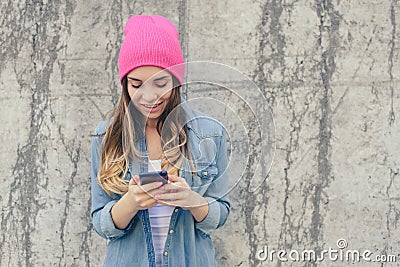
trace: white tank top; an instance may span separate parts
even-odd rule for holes
[[[161,204],[157,204],[148,210],[149,211],[150,223],[152,231],[152,238],[155,251],[156,266],[161,266],[162,262],[162,258],[164,246],[167,238],[170,219],[174,209],[174,207],[166,206]],[[153,171],[157,171],[161,170],[161,160],[149,160],[148,170],[149,172]]]

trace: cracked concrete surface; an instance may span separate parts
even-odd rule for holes
[[[99,266],[103,260],[106,243],[93,232],[90,215],[90,133],[117,101],[120,93],[117,60],[124,25],[129,15],[157,13],[166,16],[179,28],[182,47],[187,61],[206,60],[226,64],[240,70],[260,88],[268,103],[272,110],[276,127],[276,154],[268,180],[254,194],[246,191],[250,169],[231,193],[232,211],[226,225],[212,235],[220,266],[343,266],[352,264],[343,262],[285,262],[257,260],[256,253],[266,245],[271,249],[313,249],[318,252],[329,247],[336,248],[338,238],[345,238],[350,249],[369,249],[375,254],[400,254],[400,186],[399,177],[400,153],[400,93],[400,2],[396,0],[384,1],[346,0],[184,1],[131,1],[115,0],[102,3],[94,1],[40,1],[24,2],[1,0],[0,69],[1,136],[0,203],[0,266]],[[189,99],[200,92],[184,87],[182,94]],[[235,96],[227,93],[225,101],[235,103]],[[395,263],[382,263],[381,266],[397,266],[400,259]],[[217,95],[220,91],[210,89],[207,93]],[[244,105],[238,102],[238,110],[245,110]],[[242,83],[234,82],[231,87],[240,87]],[[257,161],[250,157],[250,167]]]

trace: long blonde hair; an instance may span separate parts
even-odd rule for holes
[[[122,81],[123,90],[120,99],[114,108],[108,113],[106,121],[109,121],[112,117],[112,122],[106,127],[106,131],[93,136],[104,136],[102,143],[104,146],[101,156],[101,162],[97,176],[97,181],[106,193],[112,197],[112,193],[122,194],[127,193],[129,181],[124,179],[128,170],[130,156],[139,162],[144,162],[146,155],[138,150],[135,145],[136,138],[140,133],[140,129],[144,129],[143,115],[138,111],[130,101],[131,100],[127,89],[127,78],[126,75]],[[180,85],[178,80],[172,75],[174,87],[170,98],[163,112],[160,116],[157,122],[157,131],[162,137],[162,147],[163,153],[161,167],[164,170],[168,170],[169,174],[179,175],[179,172],[187,153],[192,171],[195,169],[193,163],[190,151],[186,124],[182,125],[185,121],[184,117],[185,115],[183,109],[177,109],[179,112],[170,112],[181,103],[180,94]],[[167,116],[171,116],[166,120]],[[163,131],[161,135],[161,128]]]

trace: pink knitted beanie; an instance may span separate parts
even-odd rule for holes
[[[122,85],[122,80],[129,72],[138,67],[147,65],[160,67],[167,70],[177,78],[182,86],[185,69],[184,64],[184,59],[181,47],[179,43],[179,34],[176,28],[169,20],[164,17],[156,15],[151,16],[141,15],[137,15],[129,18],[124,29],[125,38],[120,48],[118,61],[120,76],[120,81]]]

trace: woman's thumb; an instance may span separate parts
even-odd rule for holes
[[[168,174],[168,180],[172,182],[176,182],[179,181],[178,177],[174,175]]]
[[[137,175],[133,175],[130,181],[129,182],[129,186],[136,185],[138,184],[138,181],[139,177]]]

